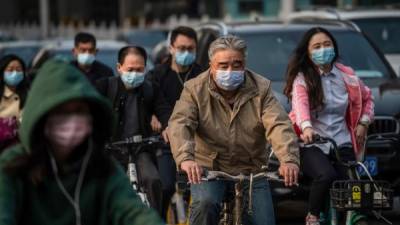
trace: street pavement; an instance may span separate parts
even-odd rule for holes
[[[304,225],[304,217],[306,213],[307,203],[302,201],[283,201],[285,202],[280,202],[277,206],[276,219],[277,225]],[[396,212],[392,211],[383,213],[394,225],[400,225],[400,210],[396,208]],[[374,217],[369,217],[369,225],[386,225],[387,223],[381,221],[377,221]]]

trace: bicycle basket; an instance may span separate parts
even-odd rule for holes
[[[332,203],[332,207],[341,210],[371,209],[391,209],[393,204],[393,189],[391,189],[391,185],[386,181],[355,180],[339,180],[334,182],[330,191],[330,195]]]

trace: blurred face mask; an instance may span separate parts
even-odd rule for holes
[[[188,51],[177,51],[175,54],[175,60],[178,65],[184,66],[188,66],[192,64],[195,60],[195,54]]]
[[[69,114],[58,114],[50,115],[47,120],[45,124],[45,135],[50,142],[55,146],[64,149],[70,150],[74,149],[84,142],[85,139],[91,134],[92,130],[92,118],[90,114],[86,113],[73,113]]]
[[[217,86],[224,90],[228,91],[232,91],[237,89],[244,81],[244,72],[243,70],[233,71],[220,70],[216,70],[215,83],[216,81]]]
[[[135,88],[141,85],[144,81],[145,76],[144,73],[140,72],[133,71],[131,72],[125,72],[121,75],[121,79],[124,84],[127,88]]]
[[[4,77],[3,75],[4,81],[8,86],[16,86],[24,79],[24,75],[23,72],[21,72],[14,70],[15,71],[4,72]]]
[[[84,65],[91,65],[95,60],[95,55],[88,53],[79,53],[77,56],[77,60],[79,64]]]
[[[315,64],[320,66],[330,64],[335,56],[335,52],[333,47],[329,47],[325,48],[321,48],[316,50],[313,50],[311,53],[312,60]]]

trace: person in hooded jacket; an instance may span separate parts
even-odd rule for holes
[[[158,225],[163,223],[154,211],[146,207],[140,200],[131,187],[127,177],[117,163],[107,156],[104,150],[104,143],[108,138],[113,126],[112,110],[108,101],[97,92],[79,70],[68,64],[51,60],[40,69],[37,77],[27,98],[24,117],[19,132],[21,143],[5,151],[0,157],[0,225],[22,224],[45,225],[97,224],[132,225],[152,224]]]

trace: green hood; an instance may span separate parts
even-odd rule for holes
[[[25,104],[22,122],[19,132],[21,143],[27,151],[31,151],[31,149],[34,133],[43,131],[36,130],[39,121],[50,111],[59,105],[73,99],[78,99],[83,100],[89,103],[94,120],[102,122],[93,124],[93,136],[96,141],[104,142],[110,134],[113,126],[113,120],[111,104],[108,100],[99,94],[81,71],[69,64],[60,61],[50,60],[43,65],[39,71],[33,83]]]

